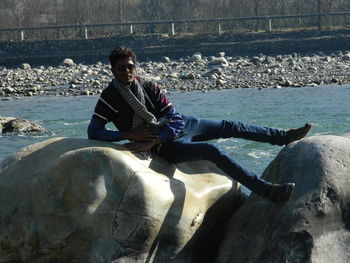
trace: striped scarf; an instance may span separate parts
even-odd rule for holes
[[[113,79],[112,82],[113,85],[118,91],[125,100],[130,107],[134,110],[134,113],[132,127],[133,130],[144,126],[159,127],[165,122],[159,122],[156,118],[152,113],[148,111],[145,105],[145,95],[140,83],[135,78],[135,85],[137,88],[137,97],[133,94],[130,88],[130,83],[129,85],[122,83],[116,79]]]

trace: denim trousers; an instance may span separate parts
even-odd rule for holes
[[[224,120],[201,119],[191,116],[183,116],[185,120],[185,126],[182,135],[173,141],[163,143],[158,152],[160,156],[173,163],[177,163],[189,161],[204,160],[211,161],[226,174],[260,196],[266,196],[271,183],[257,176],[243,167],[224,152],[211,143],[204,142],[211,139],[228,138],[233,137],[246,139],[261,142],[266,142],[275,145],[284,145],[286,140],[286,131],[277,129],[246,124],[238,121]]]

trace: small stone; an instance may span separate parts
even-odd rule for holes
[[[216,82],[216,86],[224,86],[227,82],[221,79],[217,79]]]
[[[339,79],[337,78],[332,78],[331,81],[331,83],[338,83],[339,81]]]
[[[260,57],[255,56],[253,57],[252,57],[250,61],[255,65],[260,65],[262,62],[260,58]]]
[[[293,82],[287,79],[286,81],[285,79],[285,83],[284,81],[283,86],[289,87],[293,86]]]
[[[20,65],[20,69],[27,70],[31,69],[31,65],[27,63],[24,63]]]
[[[214,75],[215,74],[221,74],[222,70],[220,67],[216,67],[207,72],[203,74],[202,73],[202,77],[210,77]]]
[[[227,67],[229,65],[227,60],[225,59],[227,58],[221,57],[211,57],[211,60],[208,65],[211,66],[216,66]]]
[[[167,77],[170,78],[175,79],[179,78],[179,77],[178,73],[170,73],[172,74],[168,74]]]
[[[344,61],[350,61],[350,54],[346,54],[345,55],[344,54],[342,58],[343,60]]]
[[[70,67],[75,65],[74,61],[72,59],[68,58],[67,58],[63,60],[62,65],[65,66]]]
[[[202,59],[202,57],[200,53],[196,53],[192,55],[190,59],[190,61],[201,61]]]
[[[11,87],[7,87],[2,90],[6,93],[4,94],[11,94],[15,93],[15,89]]]
[[[90,95],[90,92],[87,90],[83,90],[82,92],[81,90],[81,95]]]
[[[169,57],[164,56],[163,58],[162,56],[162,62],[165,63],[171,63],[171,61]]]

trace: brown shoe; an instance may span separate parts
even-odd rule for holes
[[[272,184],[266,196],[266,198],[275,203],[280,203],[288,201],[295,188],[295,184],[293,183],[287,183],[282,185],[276,184]]]
[[[310,130],[312,126],[312,124],[311,123],[307,123],[302,127],[294,129],[291,129],[286,132],[286,141],[285,145],[287,145],[294,141],[299,140],[305,137]]]

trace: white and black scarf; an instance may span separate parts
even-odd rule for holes
[[[128,104],[134,111],[132,126],[133,130],[144,126],[153,127],[159,127],[164,124],[164,120],[158,121],[152,113],[148,111],[145,105],[145,95],[140,83],[135,78],[135,85],[137,88],[137,98],[130,89],[130,85],[122,83],[116,79],[113,79],[112,82],[113,85],[118,91]]]

